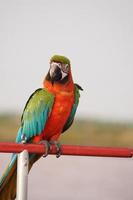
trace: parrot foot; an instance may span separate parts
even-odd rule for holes
[[[45,148],[45,153],[43,155],[44,158],[48,156],[46,155],[48,155],[51,148],[50,144],[47,140],[43,140],[39,142],[39,144],[43,144]]]
[[[61,145],[58,141],[54,141],[52,140],[48,143],[51,145],[55,145],[56,149],[56,156],[58,159],[61,155]]]

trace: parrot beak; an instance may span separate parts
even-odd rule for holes
[[[49,71],[52,84],[53,85],[55,81],[57,81],[61,80],[62,76],[61,70],[57,65],[53,65],[50,69],[50,71]]]

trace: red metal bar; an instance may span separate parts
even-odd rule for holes
[[[62,145],[62,155],[66,155],[81,156],[92,156],[111,157],[123,157],[128,158],[133,156],[133,149],[129,148],[124,148],[106,147],[83,146],[71,145]],[[45,146],[41,144],[21,144],[0,142],[0,152],[11,153],[19,153],[23,151],[23,150],[27,150],[30,153],[44,154],[45,150]],[[56,153],[56,149],[54,145],[53,145],[51,150],[50,153],[50,154],[54,154]]]

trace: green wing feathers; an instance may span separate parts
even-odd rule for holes
[[[83,90],[82,87],[77,84],[75,84],[75,98],[71,113],[70,114],[70,115],[63,129],[62,134],[64,132],[72,125],[76,112],[79,102],[80,95],[79,90]]]
[[[22,133],[23,134],[26,136],[28,142],[32,137],[33,137],[40,134],[43,130],[45,126],[47,120],[50,113],[51,112],[54,101],[54,96],[45,89],[38,89],[32,94],[27,102],[22,115],[21,120],[21,126],[18,132],[18,133],[16,141],[17,142],[19,143],[21,140]]]

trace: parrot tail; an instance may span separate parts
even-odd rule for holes
[[[16,197],[16,187],[17,171],[17,154],[13,154],[11,161],[4,173],[1,179],[0,180],[0,200],[14,200]],[[41,156],[42,155],[30,154],[29,159],[30,160],[29,165],[29,172],[32,166]]]
[[[17,155],[15,154],[13,154],[11,161],[4,173],[0,181],[0,200],[14,200],[16,195],[16,183],[17,167]]]

